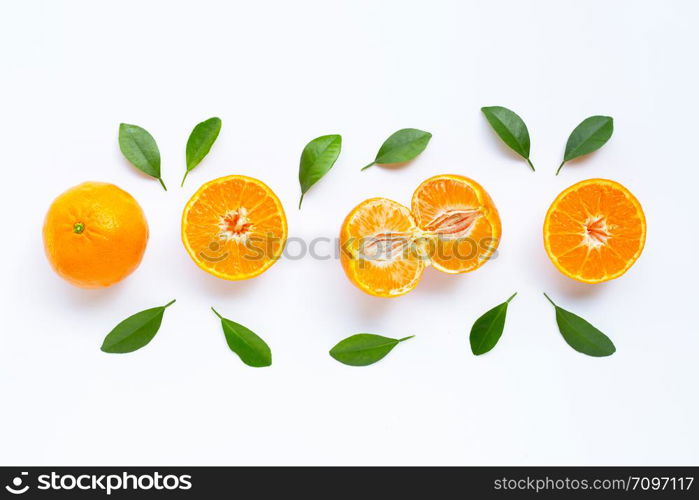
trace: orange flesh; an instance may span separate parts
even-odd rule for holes
[[[646,226],[644,213],[639,202],[624,186],[613,181],[601,179],[589,179],[576,184],[563,191],[552,204],[546,216],[544,227],[544,242],[547,253],[554,264],[563,274],[579,281],[590,283],[604,282],[620,276],[627,271],[640,256],[645,242]]]
[[[287,235],[286,217],[279,200],[269,187],[260,181],[249,177],[234,175],[211,181],[200,188],[189,201],[184,209],[182,223],[182,240],[190,256],[199,267],[220,278],[231,280],[247,279],[259,275],[270,267],[281,256]]]
[[[407,208],[393,201],[383,198],[375,198],[361,202],[346,218],[340,234],[341,260],[344,269],[350,280],[367,293],[378,296],[387,297],[402,295],[413,289],[417,284],[424,269],[424,263],[411,247],[414,234],[417,228],[412,216]]]
[[[461,273],[475,270],[491,257],[498,245],[501,234],[501,226],[498,213],[492,200],[485,190],[476,182],[465,177],[454,175],[441,175],[429,179],[422,183],[414,193],[412,201],[412,211],[418,224],[428,236],[434,236],[431,262],[436,269],[449,273]]]
[[[474,270],[485,262],[494,252],[500,237],[500,221],[494,204],[482,187],[470,179],[454,175],[444,175],[431,178],[421,184],[413,196],[412,213],[406,207],[385,198],[374,198],[361,203],[346,218],[341,231],[341,261],[347,275],[354,284],[367,293],[383,297],[392,297],[407,293],[416,286],[426,266],[432,264],[438,270],[449,273],[460,273]]]

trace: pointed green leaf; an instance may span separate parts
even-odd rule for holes
[[[399,343],[415,336],[411,336],[399,339],[394,339],[372,334],[360,333],[349,337],[341,341],[328,352],[335,359],[344,364],[352,366],[366,366],[374,363],[380,360],[384,357]]]
[[[167,190],[161,176],[160,168],[161,164],[160,154],[157,144],[151,134],[143,128],[136,125],[121,123],[119,129],[119,144],[121,152],[126,158],[130,162],[137,168],[148,175],[159,180],[163,188]]]
[[[482,107],[481,110],[493,129],[503,142],[519,155],[525,159],[533,171],[535,170],[530,158],[530,136],[526,125],[519,115],[504,107],[498,106]]]
[[[342,139],[340,135],[325,135],[312,140],[305,147],[301,156],[299,170],[299,180],[301,188],[301,198],[299,202],[300,209],[304,194],[332,168],[338,158],[341,151]]]
[[[612,354],[616,351],[615,347],[611,340],[603,333],[584,319],[558,306],[549,298],[547,294],[543,294],[555,308],[557,324],[560,332],[565,340],[571,347],[577,351],[590,356],[599,357],[608,356]]]
[[[472,327],[469,338],[472,351],[474,355],[481,355],[491,350],[498,342],[503,332],[509,302],[516,296],[516,292],[504,302],[486,312],[475,321]]]
[[[101,350],[107,353],[127,353],[135,351],[145,346],[154,338],[160,327],[165,309],[174,303],[174,299],[166,305],[145,310],[137,313],[127,318],[118,324],[105,338],[102,345]]]
[[[253,367],[266,367],[272,365],[272,355],[269,346],[256,334],[244,326],[221,316],[213,307],[213,312],[220,318],[225,338],[230,349],[240,357],[241,361],[247,365]]]
[[[582,121],[573,131],[570,135],[567,142],[563,161],[558,168],[556,175],[558,174],[565,163],[575,158],[588,154],[597,150],[603,146],[610,138],[613,132],[613,118],[608,116],[591,116]]]
[[[181,185],[183,185],[188,174],[192,170],[200,163],[209,152],[217,138],[221,129],[222,121],[217,117],[213,117],[196,125],[189,136],[186,147],[186,171],[183,179]]]
[[[433,134],[417,129],[408,128],[399,130],[391,135],[382,145],[378,152],[374,161],[361,169],[364,170],[376,164],[388,164],[403,163],[412,160],[425,150]]]

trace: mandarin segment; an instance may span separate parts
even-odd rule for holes
[[[450,175],[440,175],[426,180],[416,189],[412,201],[412,210],[417,222],[421,227],[425,227],[448,210],[474,210],[481,206],[477,191],[483,188],[463,177]]]
[[[182,239],[188,254],[200,268],[219,278],[230,280],[239,280],[252,278],[267,270],[282,254],[287,235],[286,217],[280,201],[270,188],[257,179],[238,175],[234,175],[213,180],[205,184],[194,194],[185,207],[182,218]]]
[[[434,242],[431,254],[431,262],[435,269],[447,273],[454,274],[470,272],[482,266],[492,255],[497,248],[499,240],[499,231],[495,230],[487,218],[478,218],[472,225],[467,235],[459,238],[438,237]]]
[[[578,183],[563,191],[553,202],[547,213],[544,225],[544,243],[547,254],[559,271],[567,276],[582,282],[597,283],[617,278],[626,272],[640,256],[645,242],[646,222],[640,203],[625,187],[614,181],[602,179],[590,179]]]

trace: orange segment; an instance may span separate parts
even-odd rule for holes
[[[576,280],[588,283],[599,283],[619,277],[627,271],[639,257],[644,247],[646,230],[645,216],[638,200],[622,185],[614,181],[602,179],[589,179],[573,185],[558,195],[547,212],[544,227],[544,243],[547,254],[559,271]]]
[[[264,272],[281,256],[287,236],[287,225],[284,210],[278,198],[270,188],[257,179],[238,175],[232,175],[207,182],[195,193],[184,208],[182,219],[182,240],[189,255],[200,268],[220,278],[231,280],[240,280],[254,277]]]
[[[342,226],[340,236],[340,247],[341,262],[348,277],[357,287],[370,294],[382,297],[392,297],[405,294],[416,286],[424,269],[424,263],[413,247],[414,238],[417,227],[408,209],[393,201],[383,198],[374,198],[362,202],[349,213]]]
[[[429,254],[433,265],[436,269],[448,273],[462,273],[472,271],[484,264],[492,255],[498,246],[501,235],[501,225],[498,212],[488,193],[476,182],[466,177],[455,175],[438,175],[423,182],[416,190],[412,199],[412,212],[419,227],[423,230],[423,234],[430,242]]]

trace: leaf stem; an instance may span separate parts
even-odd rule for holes
[[[225,319],[212,307],[211,306],[212,311],[222,320]]]
[[[399,339],[398,340],[399,343],[412,338],[416,336],[414,335],[413,335]]]
[[[548,300],[554,307],[558,307],[557,306],[552,300],[545,292],[544,295]]]
[[[525,158],[532,171],[535,172],[535,169],[532,163],[529,158]]]
[[[158,179],[164,190],[167,191],[167,189],[161,177],[158,177]]]
[[[184,185],[184,183],[188,175],[189,171],[188,169],[185,173],[181,183],[181,187],[185,186]]]
[[[562,168],[565,163],[565,159],[559,166],[557,170],[555,175],[558,175]]]
[[[376,162],[374,161],[372,162],[361,169],[361,171],[363,171],[376,164]]]
[[[304,194],[306,193],[302,193],[301,197],[300,198],[299,204],[298,207],[300,211],[302,203],[302,202],[304,198]]]
[[[519,292],[516,292],[506,300],[506,303],[510,303],[514,298],[517,294]]]
[[[166,308],[170,306],[177,301],[175,300],[177,299],[174,299],[168,303],[164,306],[162,307],[165,308]]]

